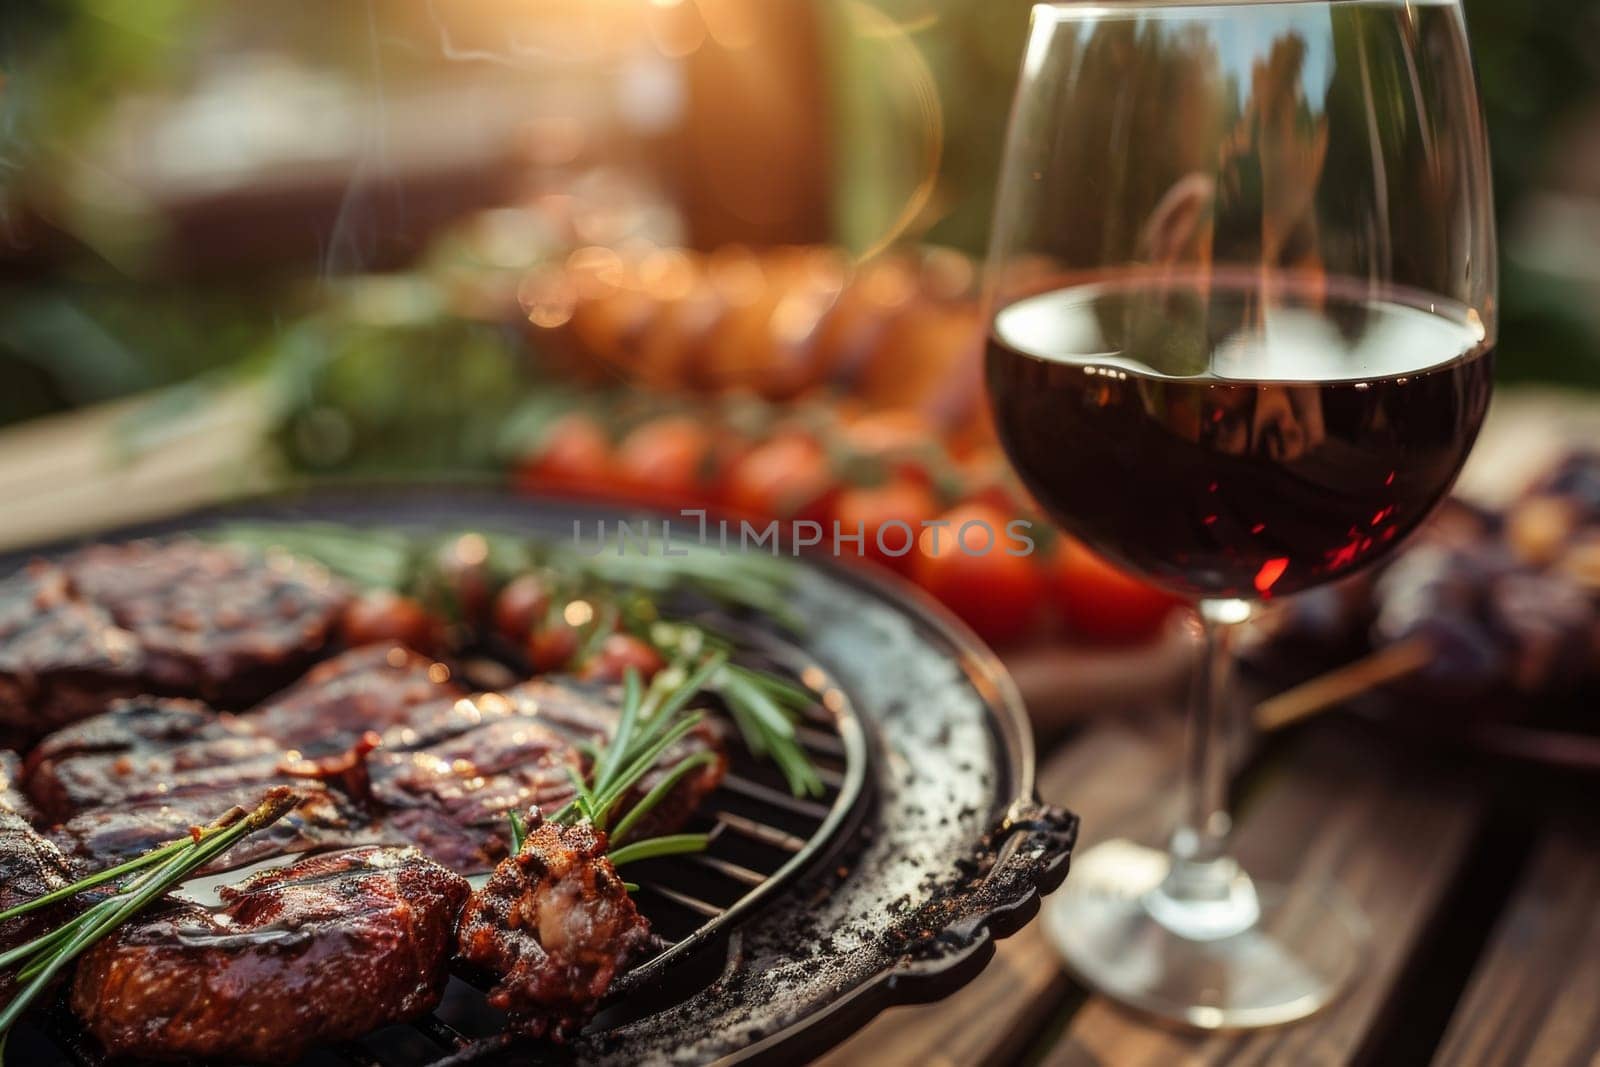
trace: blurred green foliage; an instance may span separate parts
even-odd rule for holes
[[[939,187],[910,235],[979,254],[985,250],[992,196],[1003,146],[1005,120],[1023,49],[1032,0],[871,0],[829,0],[829,31],[836,44],[835,84],[848,87],[839,97],[838,225],[845,243],[860,251],[877,243],[917,183],[916,156],[893,149],[906,139],[904,127],[922,122],[915,98],[918,64],[907,61],[899,44],[911,41],[937,86],[943,127]],[[1600,109],[1600,5],[1593,0],[1464,0],[1492,147],[1496,205],[1502,224],[1548,178],[1552,150],[1577,116]],[[1600,387],[1600,346],[1592,291],[1533,273],[1505,256],[1502,242],[1502,308],[1499,374],[1502,381],[1535,380]]]
[[[942,183],[950,189],[925,220],[928,239],[979,253],[985,247],[989,218],[989,195],[997,176],[1009,105],[1019,66],[1033,0],[995,0],[979,5],[960,0],[873,0],[872,8],[916,46],[939,88],[944,124]],[[1493,150],[1497,206],[1503,210],[1516,203],[1542,177],[1552,136],[1576,113],[1595,104],[1600,82],[1600,5],[1591,0],[1466,0],[1465,6]],[[838,99],[844,136],[881,143],[887,124],[915,121],[906,97],[907,65],[896,59],[883,23],[863,16],[863,0],[830,0],[830,26],[838,39],[839,82],[851,88]],[[894,172],[905,160],[885,157],[876,143],[844,143],[844,174],[863,176],[864,182],[841,181],[841,210],[848,218],[855,210],[855,198],[882,201],[912,184],[907,175]],[[872,242],[885,212],[862,212],[846,236],[859,245]],[[880,122],[856,125],[850,120],[861,111],[881,116]]]
[[[39,260],[0,260],[0,424],[183,380],[244,359],[282,360],[311,410],[350,404],[357,420],[400,449],[400,404],[420,404],[435,445],[472,462],[488,445],[435,422],[453,404],[487,418],[502,406],[501,390],[521,389],[522,343],[489,326],[435,322],[362,326],[324,308],[326,292],[303,266],[299,276],[134,278],[68,235],[67,243]],[[981,253],[987,238],[992,190],[1031,0],[817,0],[829,42],[830,108],[837,118],[836,186],[839,236],[859,250],[887,237],[938,151],[937,181],[904,235]],[[133,90],[182,86],[207,64],[242,48],[286,49],[303,62],[369,74],[384,6],[285,0],[268,5],[207,3],[202,0],[32,0],[0,6],[0,244],[12,236],[19,203],[49,203],[64,167],[106,110]],[[1600,72],[1600,5],[1593,0],[1466,0],[1493,147],[1497,204],[1505,220],[1549,178],[1552,148],[1574,117],[1596,111]],[[1502,267],[1501,377],[1600,385],[1600,348],[1590,287],[1539,275],[1509,260]],[[446,62],[438,51],[409,46],[384,50],[384,85]],[[387,365],[378,350],[391,345],[409,354]]]
[[[264,352],[263,369],[281,413],[277,443],[284,458],[298,469],[373,477],[490,473],[502,467],[505,427],[539,387],[523,342],[507,327],[461,319],[445,312],[442,300],[425,280],[389,277],[352,280],[335,285],[325,307],[278,334]]]
[[[285,306],[262,303],[260,286],[143,284],[123,279],[108,284],[65,280],[48,284],[0,285],[0,409],[0,425],[180,382],[242,359],[259,350]]]
[[[0,94],[0,112],[12,137],[13,162],[36,162],[31,156],[69,150],[73,140],[129,86],[158,84],[178,72],[172,56],[205,20],[198,18],[199,0],[139,0],[138,4],[111,0],[32,0],[26,3],[8,4],[0,18],[0,57],[6,77],[5,91]]]

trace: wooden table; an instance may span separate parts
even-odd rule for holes
[[[1237,782],[1238,854],[1250,870],[1271,878],[1324,877],[1339,883],[1362,907],[1374,928],[1368,960],[1351,990],[1305,1023],[1242,1035],[1196,1035],[1161,1028],[1094,995],[1064,976],[1037,920],[998,947],[996,958],[973,984],[938,1004],[893,1009],[823,1059],[826,1064],[1044,1064],[1053,1067],[1164,1067],[1175,1064],[1600,1064],[1600,816],[1591,782],[1507,771],[1464,755],[1420,750],[1369,722],[1329,719],[1273,739],[1250,759]],[[1083,816],[1085,846],[1119,835],[1158,843],[1175,800],[1181,729],[1176,716],[1156,715],[1140,720],[1090,723],[1044,758],[1040,792]]]

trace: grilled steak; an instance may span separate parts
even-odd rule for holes
[[[70,883],[75,878],[68,862],[51,843],[39,835],[29,823],[26,801],[14,786],[18,769],[16,758],[9,752],[0,751],[0,912]],[[42,934],[65,916],[75,903],[68,901],[56,906],[0,922],[0,951],[14,948]],[[13,972],[0,972],[0,1005],[9,1000],[14,990]]]
[[[614,732],[618,723],[621,689],[549,675],[521,684],[501,694],[518,716],[536,720],[575,747],[602,741]],[[673,768],[691,756],[710,751],[717,758],[689,774],[641,820],[635,833],[643,838],[681,828],[704,798],[719,785],[727,769],[720,730],[711,722],[703,722],[661,756],[656,769],[643,777],[623,804],[624,809],[647,793]],[[565,796],[540,800],[540,807],[547,812],[571,798],[570,788]]]
[[[470,890],[464,880],[410,849],[367,847],[311,856],[221,890],[222,906],[214,910],[182,902],[123,928],[89,952],[79,965],[72,992],[72,1007],[111,1054],[161,1058],[200,1057],[259,1062],[289,1062],[319,1041],[346,1039],[426,1013],[438,1003],[446,983],[455,920]]]
[[[110,711],[51,734],[36,747],[28,759],[27,792],[42,813],[56,825],[50,836],[65,850],[99,866],[128,859],[153,846],[184,835],[191,826],[207,823],[235,805],[252,809],[273,785],[292,784],[304,798],[294,811],[260,833],[248,837],[219,859],[216,867],[228,867],[273,853],[374,841],[370,812],[345,794],[292,773],[277,742],[260,735],[248,719],[214,712],[198,702],[180,699],[143,697],[115,703]]]
[[[326,645],[349,594],[319,567],[282,556],[266,556],[231,547],[183,540],[94,546],[55,564],[38,562],[0,583],[0,727],[15,740],[36,737],[57,726],[99,713],[113,699],[145,693],[201,697],[215,704],[242,706],[260,699],[301,672]]]
[[[563,1040],[573,1035],[592,1015],[617,974],[651,949],[649,925],[639,912],[607,856],[605,834],[585,824],[571,827],[545,822],[531,830],[520,853],[499,863],[483,888],[471,894],[459,924],[458,945],[461,956],[499,979],[488,996],[490,1004],[507,1012],[513,1027],[525,1035]]]
[[[320,566],[283,554],[260,554],[235,546],[210,544],[190,539],[92,546],[62,563],[78,596],[107,610],[116,622],[135,636],[145,654],[147,675],[158,691],[196,695],[218,706],[241,706],[261,697],[300,673],[329,641],[339,615],[349,599],[347,591]]]
[[[313,668],[300,682],[250,714],[250,721],[257,731],[309,756],[347,749],[365,733],[408,724],[414,717],[431,709],[444,710],[467,693],[451,682],[448,667],[394,643],[379,643],[348,651]]]
[[[507,853],[507,812],[532,806],[552,811],[573,796],[569,772],[582,770],[584,759],[570,741],[533,718],[519,714],[510,702],[495,694],[483,694],[410,726],[392,730],[369,760],[373,797],[386,810],[385,827],[457,870],[485,871]]]
[[[207,867],[207,871],[226,870],[275,855],[338,846],[374,843],[383,839],[382,828],[374,825],[367,814],[342,794],[321,784],[291,778],[227,788],[213,789],[134,804],[101,807],[82,812],[49,831],[49,836],[62,850],[96,868],[130,859],[160,844],[185,836],[190,827],[207,824],[236,806],[248,810],[257,807],[273,784],[290,784],[302,798],[294,809],[269,827],[238,842]]]
[[[602,740],[615,730],[619,714],[616,690],[566,679],[544,678],[498,693],[491,693],[423,709],[409,725],[390,729],[369,762],[373,797],[387,812],[383,822],[398,838],[415,844],[454,870],[484,871],[507,853],[506,811],[530,808],[552,813],[574,797],[569,769],[580,770],[587,764],[581,747]],[[644,777],[631,798],[638,800],[678,763],[696,753],[711,752],[718,758],[686,776],[640,823],[637,833],[646,836],[678,829],[721,780],[726,767],[717,730],[704,724],[662,755],[660,769]]]
[[[142,697],[115,703],[111,710],[58,731],[41,741],[28,758],[27,793],[55,828],[51,836],[67,852],[99,863],[125,860],[237,805],[249,808],[273,785],[293,783],[306,799],[288,816],[223,857],[223,866],[274,852],[379,842],[414,845],[452,870],[466,873],[489,870],[507,852],[506,811],[532,807],[553,812],[573,797],[569,770],[585,766],[580,748],[613,732],[618,716],[613,689],[550,678],[470,699],[429,671],[430,661],[389,645],[348,652],[315,668],[305,681],[256,713],[224,715],[188,699]],[[688,775],[639,825],[644,836],[678,828],[720,780],[726,764],[720,758]],[[346,741],[365,723],[390,723],[376,751],[366,754],[360,742],[348,760],[303,758],[322,749],[313,730],[318,721]],[[647,776],[637,789],[645,792],[672,766],[698,752],[721,752],[716,730],[704,725],[662,756],[662,769]]]
[[[57,821],[87,809],[153,799],[205,785],[208,779],[221,786],[274,778],[281,751],[277,743],[259,734],[251,724],[186,699],[142,697],[114,703],[109,711],[59,731],[42,740],[29,755],[28,791],[43,815]]]
[[[586,1023],[618,974],[653,948],[653,938],[607,856],[604,832],[542,820],[573,797],[572,779],[618,726],[618,688],[548,676],[501,692],[468,696],[444,665],[390,642],[357,648],[325,661],[282,689],[327,651],[349,594],[316,565],[188,540],[94,547],[0,581],[0,738],[43,736],[20,773],[16,758],[0,750],[0,909],[65,884],[83,869],[100,869],[174,839],[236,807],[253,809],[272,788],[290,783],[301,798],[294,811],[217,859],[206,872],[228,871],[277,854],[313,853],[221,889],[216,907],[177,897],[116,931],[78,962],[71,1006],[114,1057],[294,1060],[313,1044],[350,1038],[430,1011],[441,997],[454,950],[499,979],[490,998],[522,1033],[566,1040]],[[685,776],[637,829],[645,835],[680,827],[725,774],[719,729],[704,723],[665,753],[631,798],[637,801],[685,759],[715,757]],[[23,943],[82,904],[69,904],[0,924],[0,949]],[[534,829],[521,853],[507,859],[507,810],[525,810]],[[459,873],[491,871],[483,890],[473,894]]]
[[[139,691],[147,662],[135,636],[117,626],[105,609],[75,599],[64,571],[41,561],[0,582],[0,731],[11,740],[27,740],[54,727],[100,712],[109,700]]]

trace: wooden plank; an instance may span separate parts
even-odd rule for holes
[[[995,959],[971,984],[941,1003],[894,1008],[820,1060],[826,1065],[909,1063],[954,1067],[1013,1062],[1070,988],[1054,951],[1045,940],[1041,922],[1035,921],[1011,938],[999,942]],[[1164,718],[1154,723],[1118,723],[1094,728],[1048,761],[1040,771],[1040,794],[1050,801],[1067,804],[1084,819],[1084,842],[1121,833],[1137,834],[1157,830],[1169,816],[1160,801],[1173,799],[1180,735],[1176,723]]]
[[[1467,854],[1483,808],[1470,787],[1443,768],[1423,766],[1363,735],[1329,722],[1304,735],[1284,758],[1275,760],[1242,807],[1237,851],[1243,863],[1260,877],[1289,882],[1297,878],[1326,878],[1338,884],[1362,907],[1373,929],[1368,958],[1351,990],[1312,1020],[1292,1026],[1240,1035],[1198,1035],[1160,1029],[1101,998],[1091,998],[1072,1019],[1066,1034],[1043,1058],[1048,1065],[1114,1064],[1120,1067],[1190,1063],[1243,1063],[1346,1064],[1364,1051],[1401,974]]]
[[[1563,826],[1548,830],[1537,845],[1528,868],[1493,933],[1489,945],[1448,1028],[1434,1063],[1453,1067],[1534,1064],[1600,1064],[1600,846],[1596,827]]]
[[[171,394],[150,394],[0,430],[0,494],[8,503],[0,513],[0,549],[83,533],[118,524],[170,514],[272,486],[275,474],[263,447],[272,416],[272,397],[258,381],[221,387],[196,406],[171,412],[157,423],[147,415],[138,441],[129,440],[126,429],[146,405],[171,402]]]
[[[1504,506],[1524,489],[1528,482],[1575,445],[1600,439],[1600,404],[1590,392],[1532,386],[1497,389],[1476,445],[1453,491],[1479,504],[1492,507]]]

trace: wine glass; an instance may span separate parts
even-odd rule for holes
[[[1035,6],[1006,145],[990,252],[987,386],[999,436],[1020,478],[1060,525],[1130,571],[1195,600],[1202,645],[1194,688],[1181,813],[1165,854],[1115,841],[1086,852],[1046,915],[1053,938],[1079,977],[1116,1000],[1203,1029],[1273,1025],[1311,1014],[1358,968],[1366,926],[1357,909],[1330,884],[1256,882],[1230,858],[1225,727],[1233,635],[1262,602],[1345,576],[1389,554],[1447,493],[1477,434],[1491,391],[1496,279],[1487,149],[1462,14],[1455,0],[1295,0],[1189,3],[1107,1]]]

